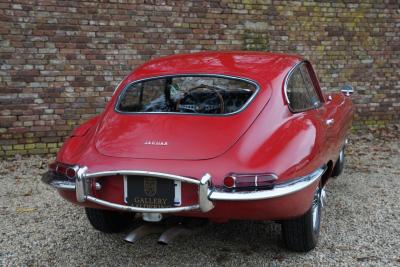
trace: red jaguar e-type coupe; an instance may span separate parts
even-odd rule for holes
[[[325,185],[328,179],[339,175],[343,170],[346,135],[351,124],[353,108],[350,96],[354,90],[348,85],[341,92],[324,95],[310,62],[296,56],[257,52],[203,52],[192,54],[174,55],[151,60],[136,69],[118,85],[104,112],[78,127],[64,143],[48,172],[44,174],[43,181],[53,186],[66,200],[85,206],[87,217],[94,228],[104,232],[118,232],[131,223],[132,214],[140,214],[145,221],[159,221],[169,215],[207,218],[215,222],[225,222],[229,220],[274,220],[281,223],[283,238],[287,247],[295,251],[309,251],[315,247],[318,240]]]

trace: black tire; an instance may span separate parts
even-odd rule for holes
[[[340,175],[343,171],[344,168],[345,158],[344,148],[343,147],[339,154],[338,160],[336,162],[332,172],[332,177],[336,177]]]
[[[283,239],[286,247],[290,250],[298,252],[307,252],[315,248],[317,244],[320,230],[321,212],[322,205],[320,200],[321,196],[321,190],[319,186],[316,193],[311,207],[305,214],[298,218],[282,221],[281,227]]]
[[[90,223],[95,229],[105,233],[113,233],[120,232],[124,230],[132,224],[134,217],[134,213],[127,213],[98,209],[89,208],[85,208],[86,214],[88,219]]]

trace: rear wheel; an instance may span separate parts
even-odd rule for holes
[[[343,147],[341,151],[340,151],[338,160],[336,162],[332,172],[332,177],[336,177],[340,175],[343,171],[344,167],[345,156],[344,149]]]
[[[319,186],[315,193],[312,205],[308,211],[303,215],[301,217],[290,220],[282,221],[282,234],[286,247],[290,250],[298,252],[307,252],[315,248],[317,244],[320,230],[321,211],[322,205],[322,200],[324,193],[324,189]]]
[[[132,224],[134,217],[134,213],[128,213],[118,212],[106,210],[89,208],[85,208],[86,214],[89,221],[92,226],[96,229],[102,232],[109,233],[121,232],[122,231]]]

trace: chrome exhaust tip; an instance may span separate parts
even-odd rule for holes
[[[160,234],[164,232],[165,228],[158,224],[145,224],[141,226],[137,228],[136,228],[130,232],[125,236],[124,241],[131,243],[134,243],[139,240],[145,237],[146,236],[153,234]]]
[[[170,244],[171,242],[179,236],[187,235],[191,233],[191,230],[188,229],[181,226],[176,226],[169,229],[162,233],[163,234],[159,237],[158,242],[159,244],[166,245]]]

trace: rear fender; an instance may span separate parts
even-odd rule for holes
[[[325,164],[321,155],[321,143],[323,139],[323,126],[320,119],[314,110],[295,114],[294,115],[274,101],[270,101],[271,105],[267,105],[266,107],[246,134],[227,156],[237,156],[243,170],[239,171],[252,170],[259,172],[271,172],[276,174],[279,178],[283,180],[305,175],[311,172]]]
[[[318,157],[320,150],[319,142],[320,138],[319,125],[316,125],[315,120],[309,116],[306,115],[293,118],[288,120],[284,123],[271,134],[255,152],[251,158],[251,162],[257,162],[266,164],[265,168],[277,174],[280,179],[289,179],[294,177],[306,175],[322,165],[323,164],[318,162]]]
[[[84,154],[89,154],[94,152],[92,146],[92,139],[95,133],[97,124],[99,120],[100,116],[96,116],[75,129],[74,130],[70,137],[66,139],[62,146],[57,154],[57,161],[62,162],[68,164],[75,164],[80,161]]]

